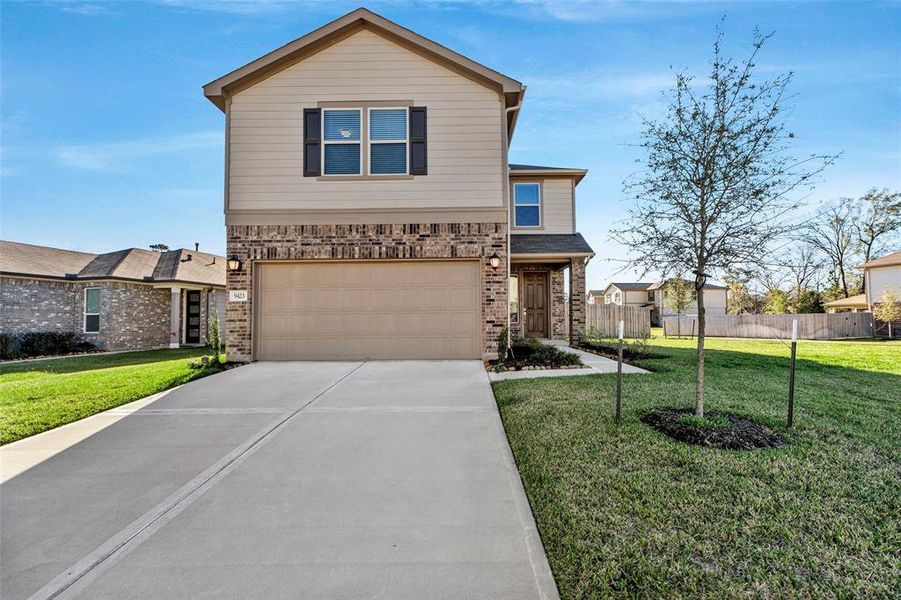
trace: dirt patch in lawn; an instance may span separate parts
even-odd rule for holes
[[[652,410],[640,418],[643,423],[675,439],[691,444],[720,449],[735,450],[752,450],[762,448],[773,448],[782,446],[786,443],[780,436],[765,426],[736,415],[715,411],[707,412],[703,420],[695,417],[692,409],[681,409],[669,408]]]

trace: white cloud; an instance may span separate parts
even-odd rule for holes
[[[55,155],[60,163],[65,166],[78,169],[112,171],[124,171],[137,159],[167,154],[182,153],[188,151],[219,146],[223,145],[223,132],[218,131],[204,131],[161,137],[151,137],[125,141],[103,142],[60,146],[55,149]]]

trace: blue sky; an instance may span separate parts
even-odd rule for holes
[[[540,1],[523,2],[399,1],[366,3],[366,7],[530,86],[511,151],[511,162],[586,167],[591,172],[578,188],[578,227],[599,254],[589,267],[589,287],[634,277],[629,271],[615,275],[627,251],[606,239],[608,228],[627,213],[621,182],[635,170],[640,117],[660,115],[663,106],[659,91],[673,82],[670,66],[703,75],[717,25],[725,13],[726,51],[739,57],[748,53],[754,27],[777,32],[758,62],[761,73],[795,72],[790,118],[799,152],[844,153],[825,174],[809,204],[842,196],[859,196],[871,187],[901,189],[901,2],[708,2]],[[359,6],[360,2],[318,2],[194,0],[127,1],[2,1],[2,155],[0,234],[5,239],[101,252],[158,242],[224,253],[222,205],[223,165],[223,115],[201,93],[201,85]]]

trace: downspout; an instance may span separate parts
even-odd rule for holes
[[[509,282],[512,275],[511,268],[511,214],[513,210],[512,204],[513,200],[509,187],[509,135],[507,121],[507,116],[514,111],[519,111],[522,105],[527,86],[523,84],[521,92],[518,101],[516,105],[505,109],[504,128],[505,129],[504,136],[505,152],[504,161],[506,168],[506,178],[504,187],[507,196],[506,200],[510,203],[507,207],[508,211],[507,228],[507,247],[506,258],[507,280],[508,296],[509,294]],[[512,345],[512,325],[509,307],[509,296],[508,298],[508,305],[505,310],[507,315],[507,349],[509,354]],[[499,360],[503,360],[507,357],[498,357]],[[517,293],[519,293],[519,286],[517,286]],[[517,306],[519,306],[518,301],[517,297]]]

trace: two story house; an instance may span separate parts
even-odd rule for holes
[[[643,282],[611,283],[602,290],[590,290],[589,295],[589,303],[646,307],[650,309],[651,325],[658,326],[662,324],[662,317],[673,316],[677,314],[668,304],[666,300],[666,280],[657,282]],[[706,314],[713,316],[727,315],[728,297],[728,287],[707,283],[703,289]],[[695,314],[697,310],[697,304],[694,300],[683,314]]]
[[[499,336],[506,326],[516,335],[550,338],[581,337],[585,318],[585,267],[594,252],[575,228],[575,191],[586,170],[509,164],[507,157],[527,86],[364,9],[358,9],[204,86],[205,96],[226,115],[225,208],[229,262],[226,338],[229,357],[236,360],[489,359],[496,356]],[[564,278],[569,277],[569,297],[564,295]]]

